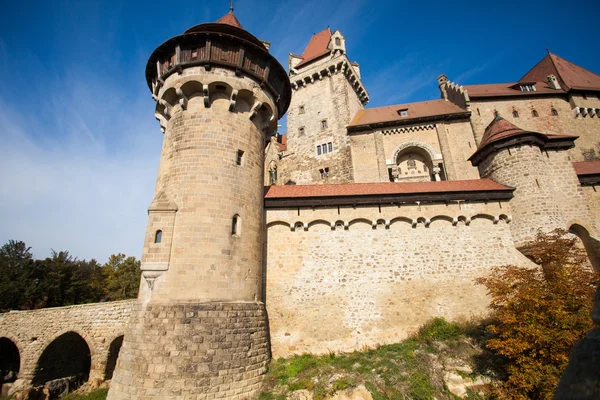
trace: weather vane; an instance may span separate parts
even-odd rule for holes
[[[233,0],[229,0],[230,4],[230,13],[233,13],[234,11],[234,4]]]

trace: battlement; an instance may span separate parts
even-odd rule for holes
[[[330,59],[329,57],[314,63],[303,71],[297,73],[290,76],[291,85],[294,92],[302,88],[335,74],[343,73],[359,98],[363,106],[369,102],[369,94],[361,81],[358,69],[351,63],[345,55],[341,54]]]
[[[438,82],[441,94],[441,98],[447,101],[449,101],[464,109],[468,108],[470,103],[470,99],[466,89],[462,86],[448,80],[447,76],[443,74],[438,77]]]

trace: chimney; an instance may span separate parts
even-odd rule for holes
[[[447,101],[448,99],[447,90],[446,92],[446,87],[448,83],[448,78],[445,74],[441,74],[437,79],[441,95],[441,98]]]
[[[547,76],[547,80],[550,87],[556,90],[561,90],[561,87],[555,75],[552,74]]]

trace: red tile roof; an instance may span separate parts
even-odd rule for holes
[[[230,11],[230,12],[221,17],[220,19],[215,22],[225,24],[229,25],[242,29],[244,29],[232,11]]]
[[[359,110],[350,123],[348,127],[367,125],[378,123],[410,120],[418,118],[467,113],[467,111],[448,101],[441,100],[428,101],[404,104]],[[398,110],[407,110],[408,115],[404,117],[398,114]]]
[[[577,175],[593,175],[600,174],[600,161],[593,161],[573,162],[573,166]]]
[[[519,82],[496,84],[489,84],[467,85],[463,86],[471,99],[483,97],[519,96],[530,96],[538,94],[562,94],[566,92],[562,90],[557,90],[550,88],[545,80],[543,81],[528,81],[527,83],[535,85],[536,92],[521,91],[519,87]]]
[[[548,54],[529,71],[517,82],[512,83],[496,84],[468,85],[464,86],[470,98],[514,96],[530,96],[550,94],[560,94],[568,92],[570,89],[587,90],[600,90],[600,76],[592,72],[574,64],[554,54]],[[561,87],[561,90],[557,90],[550,87],[547,82],[547,77],[552,74],[556,76]],[[521,91],[518,84],[534,84],[536,92]]]
[[[512,137],[519,136],[529,133],[499,116],[497,116],[488,126],[485,131],[479,146],[478,148],[481,149],[494,142],[507,138]]]
[[[302,54],[301,58],[304,60],[298,64],[295,68],[300,68],[305,65],[318,58],[329,53],[331,51],[327,48],[331,39],[332,33],[329,27],[324,30],[313,35],[309,43]]]
[[[303,198],[353,196],[417,194],[461,192],[504,191],[512,191],[513,188],[502,185],[490,179],[479,179],[477,180],[447,181],[429,182],[415,182],[395,183],[391,182],[377,183],[363,183],[341,184],[319,185],[297,185],[275,186],[266,187],[265,199],[286,198]]]
[[[528,72],[520,80],[521,82],[528,81],[545,81],[548,75],[553,74],[556,76],[563,89],[567,90],[571,89],[588,90],[600,90],[600,76],[564,59],[557,55],[549,53]]]
[[[280,150],[281,151],[286,151],[287,149],[287,135],[278,135],[277,140],[278,146]]]

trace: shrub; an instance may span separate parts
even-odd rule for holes
[[[561,374],[567,364],[571,349],[593,326],[590,316],[598,275],[587,265],[585,253],[576,246],[576,240],[563,230],[557,230],[547,234],[538,234],[535,240],[526,246],[527,253],[540,267],[536,268],[520,267],[512,265],[493,268],[491,276],[478,279],[478,283],[485,285],[491,297],[490,307],[497,322],[487,326],[492,335],[485,346],[505,359],[506,380],[495,387],[494,396],[504,399],[521,399],[526,398],[551,399]]]
[[[432,340],[447,340],[459,338],[464,332],[463,328],[458,323],[450,323],[442,318],[434,318],[428,322],[419,329],[418,336],[419,338],[427,341]]]

